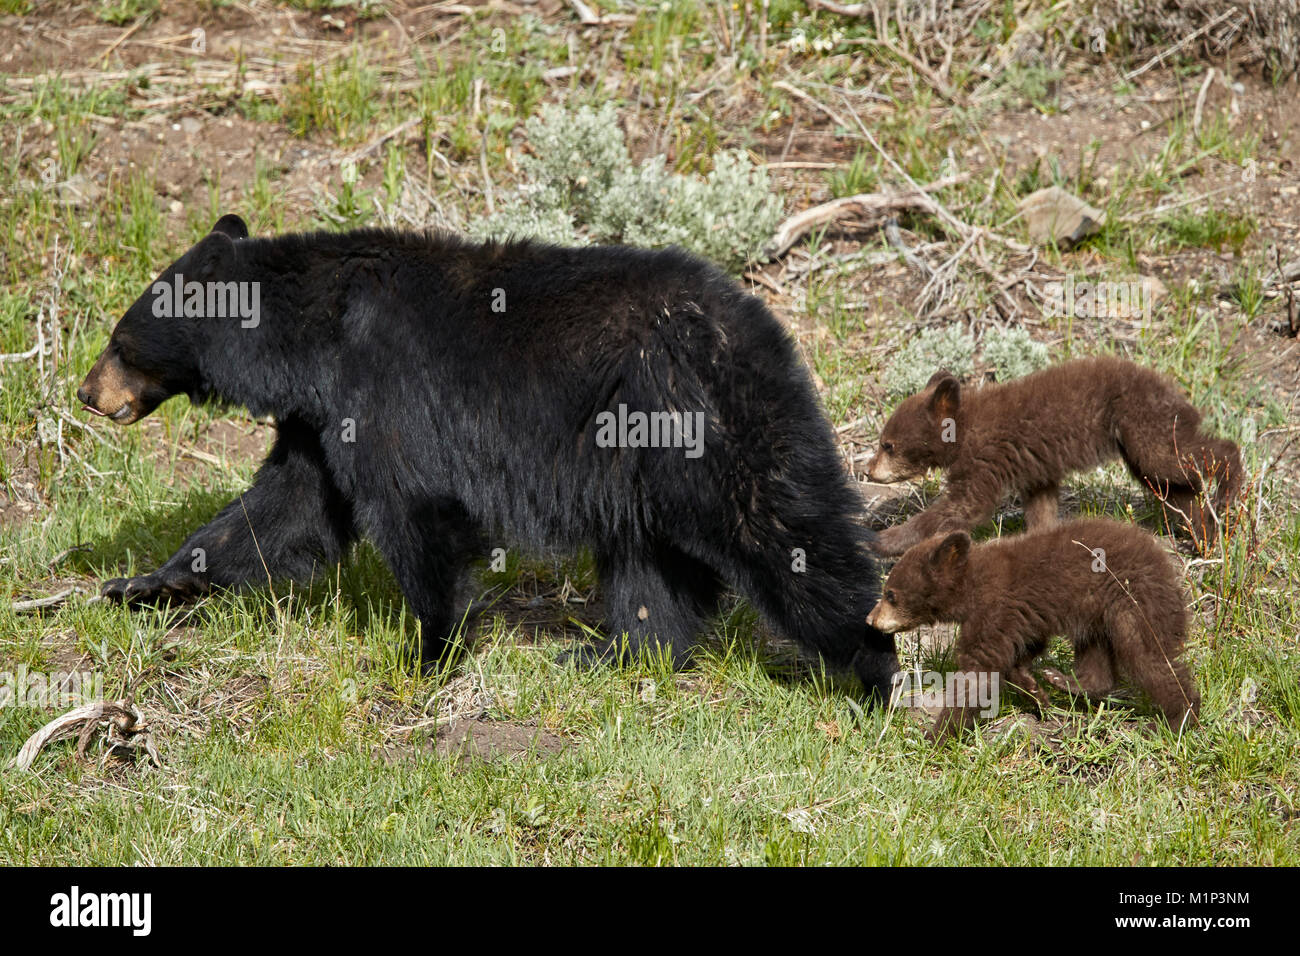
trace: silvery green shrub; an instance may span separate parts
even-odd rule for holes
[[[985,362],[993,368],[997,381],[1002,382],[1021,377],[1044,368],[1049,364],[1049,352],[1044,344],[1034,341],[1027,330],[1022,327],[994,328],[984,334],[982,351]]]
[[[609,189],[600,196],[589,224],[593,235],[604,237],[625,237],[647,233],[667,216],[669,208],[676,201],[682,179],[667,171],[663,156],[654,156],[633,169],[630,165],[614,176]]]
[[[755,257],[757,251],[772,234],[778,224],[782,210],[780,199],[771,193],[765,169],[753,165],[744,153],[727,150],[716,155],[713,169],[705,179],[673,175],[653,202],[657,215],[637,217],[620,238],[632,244],[650,246],[680,245],[732,269],[738,269]]]
[[[528,184],[508,199],[492,214],[471,222],[466,230],[469,236],[478,240],[493,238],[526,238],[559,245],[582,245],[587,241],[577,232],[572,215],[553,197],[549,188]]]
[[[589,221],[596,204],[609,189],[617,175],[628,168],[631,163],[613,105],[607,102],[597,110],[585,106],[571,112],[558,105],[548,104],[524,123],[531,150],[520,158],[520,167],[531,182],[549,187],[548,197],[553,197],[581,223]]]
[[[941,369],[946,369],[960,379],[969,376],[974,370],[975,339],[959,325],[950,325],[941,328],[924,330],[896,353],[893,362],[883,375],[883,384],[890,400],[897,401],[921,391],[934,373]]]
[[[633,167],[613,107],[607,103],[597,111],[585,106],[571,112],[551,104],[525,123],[532,152],[519,160],[527,181],[494,214],[473,224],[468,231],[476,238],[513,235],[569,244],[583,240],[660,248],[676,244],[735,271],[753,259],[779,223],[782,210],[780,198],[771,192],[765,169],[754,166],[744,152],[730,151],[719,153],[707,178],[669,171],[660,155]]]

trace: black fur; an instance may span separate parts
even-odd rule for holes
[[[879,592],[868,532],[858,524],[863,502],[847,481],[814,389],[787,333],[762,304],[713,267],[679,250],[649,251],[623,247],[558,248],[523,242],[477,245],[449,236],[371,230],[250,240],[237,217],[229,217],[166,272],[200,280],[260,281],[261,316],[255,329],[235,319],[155,319],[148,291],[117,325],[110,348],[169,393],[239,405],[278,421],[278,438],[253,487],[198,532],[154,575],[108,583],[106,594],[133,602],[266,582],[269,576],[300,579],[339,560],[354,537],[365,536],[382,551],[422,626],[425,661],[437,659],[453,626],[453,594],[466,563],[493,545],[552,550],[593,549],[603,589],[611,638],[582,656],[609,657],[624,634],[631,649],[658,642],[682,664],[727,585],[758,607],[778,630],[885,698],[896,663],[892,639],[864,624]],[[680,448],[603,448],[596,445],[596,414],[624,403],[630,410],[704,412],[703,455],[688,459]],[[194,548],[207,552],[207,572],[190,571]],[[355,442],[343,442],[346,418],[355,421]],[[801,549],[807,570],[793,570]]]

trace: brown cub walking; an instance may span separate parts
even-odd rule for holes
[[[1069,473],[1121,457],[1133,475],[1162,499],[1172,526],[1187,528],[1203,550],[1241,486],[1240,454],[1236,444],[1200,431],[1201,416],[1173,383],[1151,370],[1117,357],[1092,357],[1068,362],[1011,382],[964,390],[948,372],[935,373],[923,391],[902,401],[885,425],[868,475],[873,482],[890,482],[919,477],[930,467],[946,469],[946,492],[921,514],[879,533],[875,548],[885,555],[899,555],[928,536],[949,531],[970,529],[989,519],[1005,496],[1017,493],[1024,499],[1026,524],[1030,530],[1056,523],[1060,481]],[[1216,484],[1213,509],[1205,502],[1203,492],[1211,479]]]
[[[867,623],[889,634],[940,621],[960,624],[956,664],[960,673],[993,675],[1031,695],[1042,707],[1048,704],[1047,694],[1027,667],[1054,635],[1066,635],[1074,648],[1077,681],[1045,668],[1044,673],[1053,684],[1077,696],[1098,697],[1113,689],[1118,670],[1148,694],[1172,726],[1195,725],[1200,699],[1189,668],[1180,658],[1185,639],[1187,617],[1179,577],[1156,538],[1136,526],[1102,519],[1079,519],[1030,535],[1018,535],[973,547],[966,531],[932,537],[908,551],[893,568]],[[929,733],[937,740],[974,723],[978,708],[955,699],[946,707]]]

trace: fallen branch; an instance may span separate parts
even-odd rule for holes
[[[49,596],[40,598],[13,602],[10,609],[15,613],[30,613],[36,611],[60,607],[76,594],[82,593],[82,589],[74,586]]]
[[[871,7],[865,3],[843,4],[837,3],[830,0],[806,0],[810,9],[823,9],[828,12],[847,17],[865,17],[871,13]]]
[[[1291,283],[1300,278],[1300,260],[1296,260],[1286,264],[1281,263],[1280,251],[1275,245],[1274,250],[1277,265],[1276,280],[1285,288],[1287,303],[1287,330],[1291,338],[1296,338],[1300,331],[1300,316],[1297,312],[1295,294]]]
[[[851,44],[882,47],[909,65],[930,84],[933,89],[945,100],[955,105],[960,101],[958,91],[919,59],[889,40],[863,37],[848,41]]]
[[[916,271],[929,278],[933,278],[935,273],[929,264],[918,257],[902,238],[897,219],[890,218],[884,224],[884,234],[890,246],[897,250],[902,256],[905,262]]]
[[[75,553],[85,552],[89,552],[93,550],[93,545],[86,543],[81,543],[63,550],[49,560],[46,564],[47,569],[52,571],[67,558]]]
[[[1209,89],[1215,76],[1216,71],[1215,67],[1210,67],[1207,71],[1196,100],[1193,119],[1193,132],[1199,136],[1202,122],[1203,111]]]
[[[12,353],[0,354],[0,363],[11,361],[21,361],[36,357],[40,353],[42,346],[40,341],[30,349],[22,353]]]
[[[568,0],[569,5],[574,11],[583,25],[598,25],[600,22],[600,17],[582,0]]]
[[[848,130],[849,126],[847,121],[828,106],[822,103],[800,88],[782,80],[773,83],[774,88],[782,90],[811,105],[825,114],[837,124]]]
[[[842,99],[851,112],[861,134],[900,177],[915,189],[922,189],[915,181],[881,145],[864,124],[848,100],[841,95]],[[940,203],[933,200],[936,215],[965,240],[977,228],[958,219]],[[998,235],[985,228],[981,227],[977,230],[983,235],[1016,252],[1025,253],[1030,251],[1030,247]],[[961,178],[953,181],[962,181],[970,174],[961,174]]]
[[[25,771],[29,769],[43,748],[52,742],[78,735],[77,756],[83,760],[96,730],[104,728],[106,744],[111,751],[132,751],[143,749],[156,766],[163,766],[157,749],[139,711],[127,699],[108,703],[95,702],[81,706],[52,720],[27,739],[9,766]]]
[[[136,22],[128,29],[116,38],[105,51],[100,58],[101,63],[105,63],[110,55],[123,43],[144,25],[150,18],[148,14],[138,18]]]
[[[568,4],[574,11],[583,26],[618,25],[630,25],[635,23],[636,17],[630,14],[612,14],[598,15],[582,0],[568,0]]]
[[[847,218],[870,221],[887,219],[905,211],[918,211],[938,216],[939,205],[927,194],[962,181],[967,177],[963,176],[946,177],[915,189],[892,193],[865,193],[833,200],[796,213],[780,225],[774,235],[764,247],[764,254],[771,258],[780,258],[802,237],[816,228]]]
[[[377,149],[387,141],[410,130],[422,122],[422,117],[417,116],[407,120],[397,126],[382,134],[365,145],[341,158],[336,162],[340,165],[349,162],[356,162]]]
[[[1126,74],[1125,81],[1130,81],[1163,62],[1165,58],[1175,53],[1234,14],[1240,12],[1236,7],[1232,7],[1221,14],[1171,47],[1161,52],[1140,67]]]
[[[1293,260],[1284,264],[1280,262],[1280,258],[1275,249],[1275,258],[1277,258],[1277,269],[1268,276],[1264,282],[1265,287],[1281,284],[1288,284],[1293,282],[1300,281],[1300,259]]]

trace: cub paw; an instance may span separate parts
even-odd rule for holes
[[[908,546],[907,535],[902,526],[898,525],[886,528],[878,532],[872,545],[873,550],[883,556],[899,556],[907,550]]]
[[[1065,692],[1075,695],[1082,693],[1081,689],[1075,681],[1058,670],[1051,667],[1042,667],[1041,672],[1042,677],[1054,687]]]
[[[940,746],[951,740],[955,739],[957,735],[955,730],[950,723],[940,718],[933,723],[925,732],[926,739],[931,745]]]

